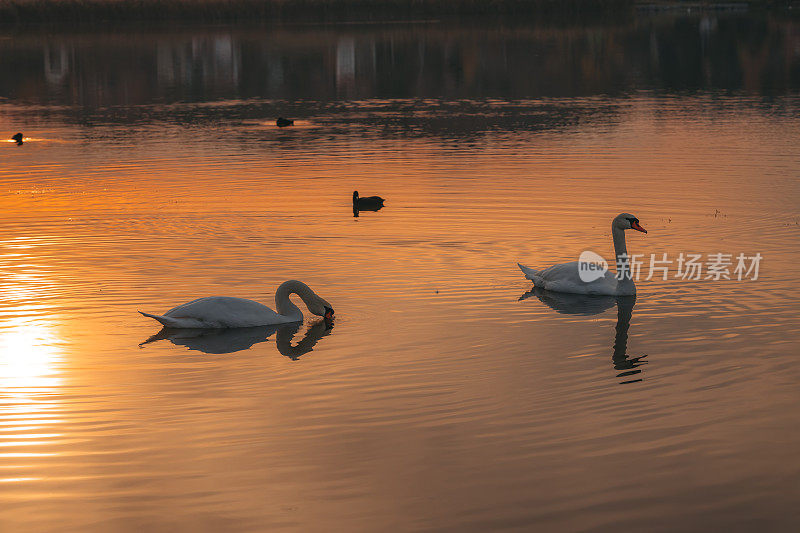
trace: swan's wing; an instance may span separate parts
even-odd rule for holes
[[[580,292],[583,284],[578,274],[578,261],[565,263],[550,266],[536,273],[533,280],[535,285],[546,290],[560,292]]]
[[[176,307],[166,312],[164,317],[181,321],[185,324],[178,327],[225,328],[261,326],[288,322],[286,317],[259,303],[251,300],[231,297],[207,297],[198,299]]]
[[[551,266],[535,273],[532,277],[535,286],[551,291],[576,294],[599,295],[617,295],[617,282],[613,273],[606,271],[602,277],[590,282],[586,282],[581,279],[579,273],[579,261],[575,261]]]
[[[156,320],[166,328],[200,328],[211,327],[209,326],[205,326],[202,322],[189,317],[172,317],[152,314],[140,311],[138,312],[144,316],[152,318]],[[157,335],[147,340],[143,344],[157,340],[161,338]]]
[[[536,286],[546,290],[550,290],[562,292],[575,292],[564,290],[570,287],[578,287],[586,283],[580,279],[578,267],[579,262],[576,261],[567,263],[557,264],[540,270],[536,270],[518,263],[519,267],[524,274],[526,278],[532,280]]]

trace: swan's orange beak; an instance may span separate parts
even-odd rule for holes
[[[647,230],[643,228],[643,227],[639,225],[638,221],[632,221],[631,224],[632,229],[642,232],[646,234]]]
[[[326,306],[325,311],[324,318],[327,320],[332,320],[333,318],[334,312],[332,308]]]

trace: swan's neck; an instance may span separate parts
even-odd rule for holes
[[[627,252],[625,235],[624,230],[612,225],[612,235],[617,262],[619,262],[621,257],[623,258],[627,258]]]
[[[614,245],[617,271],[618,286],[624,286],[633,284],[630,268],[630,259],[628,255],[624,230],[612,225],[612,236]]]
[[[292,294],[297,294],[307,306],[318,296],[305,284],[296,280],[290,280],[281,284],[278,288],[275,295],[276,308],[278,313],[285,316],[295,318],[302,319],[302,311],[288,298]]]

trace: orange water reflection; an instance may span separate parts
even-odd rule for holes
[[[56,454],[46,447],[63,435],[56,428],[62,421],[58,411],[60,404],[57,398],[58,389],[63,382],[61,371],[62,355],[58,333],[51,323],[25,318],[13,318],[0,323],[0,461],[0,482],[26,482],[40,478],[29,476],[20,476],[20,468],[24,468],[24,460],[51,456]]]
[[[398,100],[294,104],[308,121],[304,127],[279,130],[268,122],[278,103],[224,99],[207,102],[108,109],[72,122],[72,112],[42,118],[36,138],[65,140],[14,147],[3,143],[0,196],[0,243],[0,386],[0,478],[17,504],[0,510],[0,520],[24,523],[35,512],[52,528],[117,530],[122,523],[155,529],[298,530],[347,529],[465,529],[540,522],[543,530],[579,530],[612,523],[633,531],[673,520],[675,509],[687,509],[721,531],[731,522],[778,516],[795,505],[798,473],[792,470],[799,427],[783,417],[796,411],[796,303],[783,295],[795,285],[797,228],[796,98],[770,105],[749,98],[640,96],[480,101]],[[539,300],[515,301],[529,286],[515,265],[518,260],[537,266],[576,259],[585,248],[609,256],[609,220],[622,210],[634,212],[651,232],[628,243],[631,252],[762,252],[768,259],[759,284],[642,282],[634,311],[610,307],[594,316],[560,315]],[[275,286],[289,278],[303,279],[334,304],[338,318],[332,334],[319,322],[306,331],[245,334],[169,332],[138,348],[158,327],[135,310],[162,311],[195,297],[223,294],[270,302]],[[352,190],[387,197],[386,208],[353,219]],[[697,491],[728,512],[710,515]],[[609,510],[629,511],[638,502],[633,525]],[[324,83],[305,83],[312,94],[335,90]],[[560,70],[559,56],[546,55],[550,69]],[[529,75],[541,81],[550,77],[534,68]],[[515,85],[527,96],[530,82]]]
[[[46,269],[37,265],[42,260],[39,252],[50,240],[43,236],[26,237],[17,236],[9,238],[0,244],[0,269],[3,275],[0,285],[0,296],[4,305],[0,311],[0,482],[9,483],[31,482],[43,478],[35,463],[58,454],[53,447],[63,436],[58,427],[63,423],[60,396],[64,379],[62,366],[64,361],[63,344],[57,320],[46,301],[53,284]]]

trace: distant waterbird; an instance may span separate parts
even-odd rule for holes
[[[172,328],[194,328],[217,329],[262,326],[303,321],[303,312],[288,298],[293,293],[301,298],[311,313],[332,321],[334,313],[332,305],[319,296],[304,283],[296,280],[290,280],[281,284],[276,291],[275,298],[277,312],[262,304],[251,300],[233,297],[209,297],[197,299],[178,306],[161,315],[152,314],[139,311],[142,315],[155,319],[163,325]]]
[[[353,192],[353,206],[361,210],[377,210],[384,207],[385,199],[378,196],[360,197],[357,190]]]
[[[279,117],[276,121],[276,125],[279,127],[285,127],[294,125],[294,120],[290,119],[287,119],[283,117]]]
[[[353,213],[354,217],[359,217],[359,211],[378,211],[384,207],[384,199],[378,196],[364,197],[359,197],[358,191],[353,191]]]
[[[23,144],[23,135],[20,131],[20,133],[17,133],[10,138],[18,144],[16,145],[19,145]]]

